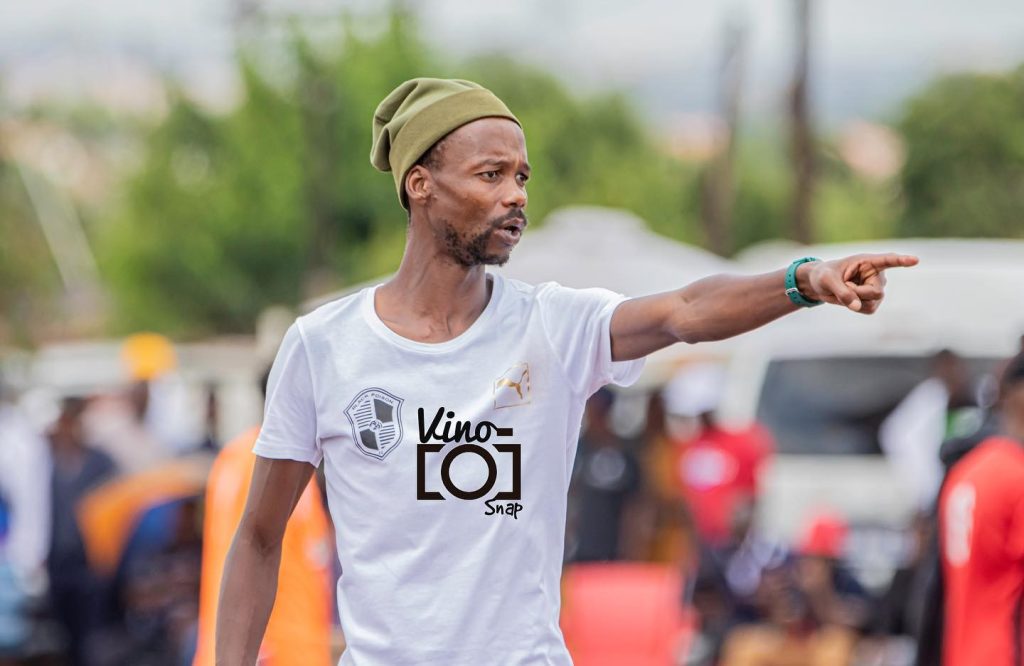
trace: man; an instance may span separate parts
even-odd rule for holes
[[[51,462],[48,444],[22,411],[5,391],[4,380],[0,375],[0,664],[5,663],[5,657],[15,658],[24,647],[30,631],[29,620],[25,611],[29,600],[45,592],[46,578],[45,571],[50,532],[50,490]]]
[[[882,302],[885,268],[914,265],[916,258],[896,255],[856,256],[836,262],[794,262],[788,298],[785,270],[753,277],[714,276],[677,291],[630,300],[603,289],[573,290],[551,283],[536,287],[486,273],[485,265],[504,265],[526,226],[526,186],[530,173],[524,134],[517,119],[496,96],[476,84],[458,80],[416,79],[401,84],[377,108],[373,121],[372,165],[392,175],[409,220],[405,253],[397,273],[388,282],[331,303],[300,319],[288,330],[274,365],[248,502],[226,566],[217,631],[218,664],[253,664],[273,604],[281,536],[291,509],[314,469],[323,459],[342,572],[338,585],[339,613],[348,644],[341,665],[571,664],[558,624],[567,489],[585,400],[605,383],[633,383],[647,354],[674,343],[719,339],[742,333],[798,309],[795,301],[822,300],[872,314]]]
[[[67,634],[69,659],[75,666],[94,663],[94,657],[89,654],[89,643],[101,628],[105,618],[101,612],[105,585],[90,566],[77,513],[83,500],[91,490],[112,479],[119,471],[115,462],[108,454],[90,446],[86,439],[82,419],[89,401],[82,397],[64,398],[59,416],[49,431],[52,456],[50,536],[50,547],[47,562],[50,596],[54,614]]]
[[[1024,357],[1023,353],[1012,360],[1004,372],[1000,388],[999,410],[1002,418],[1001,434],[989,438],[977,446],[953,467],[943,486],[939,501],[940,539],[945,608],[942,654],[942,663],[948,666],[964,664],[1024,664]]]
[[[699,537],[715,550],[729,549],[739,544],[734,541],[736,517],[755,503],[758,497],[760,470],[775,448],[768,430],[757,422],[742,428],[725,428],[714,416],[724,389],[725,372],[721,366],[701,363],[685,368],[670,381],[664,391],[669,433],[675,447],[670,462],[675,490],[685,501]]]
[[[575,524],[575,539],[569,541],[568,561],[580,562],[621,560],[635,558],[640,538],[636,529],[641,520],[636,520],[641,510],[644,481],[638,460],[629,443],[615,433],[611,425],[611,414],[614,398],[608,389],[600,389],[589,400],[583,418],[583,430],[578,445],[578,459],[575,463],[569,498],[569,525]]]
[[[879,429],[879,442],[897,476],[903,480],[915,498],[919,509],[928,510],[934,506],[943,477],[943,468],[939,454],[942,443],[953,437],[963,436],[965,423],[970,425],[970,415],[974,414],[970,371],[964,360],[951,350],[943,349],[933,357],[929,377],[914,387],[882,423]]]

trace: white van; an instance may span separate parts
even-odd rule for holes
[[[790,315],[740,338],[730,361],[727,385],[719,415],[727,423],[742,424],[757,419],[774,431],[778,454],[764,476],[760,517],[769,533],[789,541],[812,514],[825,508],[841,513],[853,522],[898,526],[906,523],[916,508],[906,483],[902,483],[881,453],[877,430],[886,416],[915,385],[927,377],[931,355],[946,347],[966,358],[976,379],[1018,350],[1024,329],[1024,241],[896,240],[870,243],[807,247],[778,244],[749,251],[739,262],[752,272],[782,267],[797,257],[816,256],[827,259],[860,252],[894,251],[919,255],[919,267],[889,270],[886,300],[877,314],[867,317],[830,305]]]

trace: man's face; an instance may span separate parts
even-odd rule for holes
[[[524,135],[519,125],[505,118],[483,118],[464,125],[447,136],[441,143],[438,158],[430,167],[418,166],[413,169],[423,169],[425,196],[410,191],[410,205],[422,206],[425,218],[444,255],[461,266],[470,267],[485,264],[504,265],[528,223],[524,210],[527,202],[526,183],[530,173]]]
[[[1024,381],[1017,381],[1004,388],[1001,408],[1006,434],[1020,442],[1024,442]]]

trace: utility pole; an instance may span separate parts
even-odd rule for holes
[[[18,161],[13,161],[20,177],[63,284],[65,311],[76,325],[90,326],[102,320],[105,313],[107,298],[98,268],[82,223],[72,202],[65,192],[42,176]]]
[[[746,39],[746,26],[734,18],[726,22],[723,34],[723,50],[720,64],[718,100],[719,114],[724,126],[724,138],[704,174],[702,185],[702,219],[710,250],[722,256],[729,256],[734,251],[733,223],[732,216],[735,196],[734,167],[739,126],[740,101],[743,82]]]
[[[808,83],[810,64],[811,17],[811,0],[795,0],[796,14],[797,55],[793,82],[790,91],[789,103],[792,127],[791,144],[791,156],[795,181],[792,208],[792,235],[794,240],[806,244],[812,243],[814,237],[812,211],[815,166],[813,133],[810,120]]]

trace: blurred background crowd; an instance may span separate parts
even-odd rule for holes
[[[529,187],[531,227],[503,273],[526,281],[607,287],[632,296],[678,287],[712,273],[776,270],[795,258],[890,250],[918,254],[921,266],[890,278],[886,305],[871,319],[824,308],[793,315],[736,340],[667,350],[652,357],[639,384],[627,391],[598,392],[588,405],[574,470],[565,548],[563,628],[577,664],[896,665],[928,662],[929,587],[936,565],[935,501],[947,469],[997,426],[997,376],[1024,346],[1024,12],[1010,0],[972,2],[779,0],[693,3],[550,0],[511,3],[227,0],[174,4],[44,0],[0,5],[0,651],[0,664],[145,665],[211,663],[209,611],[252,461],[247,453],[262,411],[261,381],[293,316],[387,275],[400,260],[406,227],[390,180],[368,166],[370,114],[399,81],[422,75],[470,78],[494,90],[523,121],[534,175]],[[301,647],[299,664],[327,663],[345,644],[333,610],[334,538],[316,485],[296,510],[294,546],[285,556],[296,622],[266,643]],[[269,650],[267,664],[288,664],[285,652]]]

